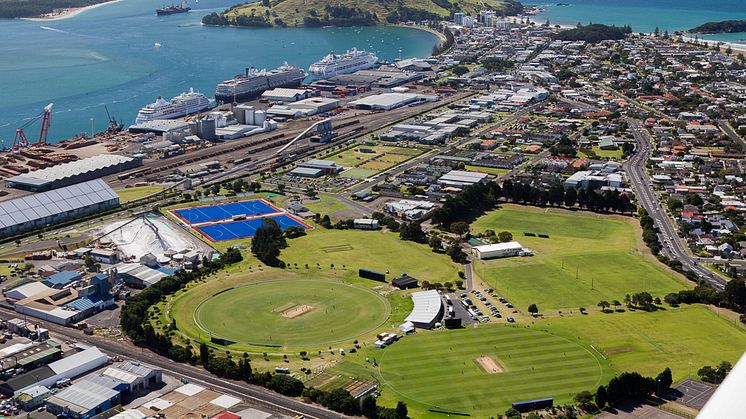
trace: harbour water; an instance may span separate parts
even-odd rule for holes
[[[200,24],[202,16],[214,11],[221,11],[238,1],[234,0],[211,0],[189,1],[193,10],[186,14],[156,17],[154,9],[162,4],[147,0],[124,0],[84,12],[68,19],[53,21],[0,21],[0,117],[0,139],[6,147],[12,143],[16,127],[40,113],[47,103],[55,102],[49,141],[56,142],[81,132],[100,131],[106,129],[107,121],[104,105],[108,106],[110,112],[127,124],[133,123],[138,109],[161,95],[170,98],[192,87],[212,97],[216,83],[243,72],[244,67],[273,68],[286,62],[306,68],[330,51],[343,51],[353,47],[374,51],[381,59],[390,60],[400,57],[427,57],[438,40],[433,34],[415,29],[394,27],[330,28],[243,28],[205,27]],[[31,142],[38,136],[38,124],[26,132]]]
[[[706,22],[736,19],[746,19],[746,0],[560,0],[553,2],[542,0],[522,0],[522,4],[542,7],[546,11],[536,17],[537,22],[543,22],[549,19],[552,24],[574,25],[579,22],[585,25],[590,22],[597,23],[622,25],[629,24],[635,32],[653,32],[656,26],[662,31],[667,30],[671,32],[688,30]],[[734,42],[746,38],[746,33],[736,34],[713,35],[706,38]]]
[[[118,118],[129,124],[133,122],[138,109],[160,95],[169,98],[192,87],[211,96],[216,83],[241,72],[244,67],[273,68],[286,61],[306,68],[331,50],[342,51],[353,47],[374,51],[381,59],[392,60],[399,57],[427,56],[437,41],[435,36],[424,31],[395,27],[262,29],[205,27],[199,22],[206,13],[223,10],[238,0],[191,0],[191,13],[156,18],[154,9],[162,4],[148,0],[125,0],[94,9],[68,19],[55,21],[0,21],[0,133],[0,146],[8,146],[12,141],[15,129],[39,113],[48,102],[55,102],[50,141],[55,142],[81,132],[102,131],[107,123],[104,105]],[[560,24],[589,23],[630,24],[635,31],[651,32],[656,26],[663,30],[685,30],[705,22],[729,19],[746,19],[746,0],[567,0],[568,7],[541,0],[524,0],[525,4],[542,6],[546,11],[535,19]],[[704,36],[709,39],[746,43],[746,33]],[[31,127],[27,133],[32,140],[39,130]]]

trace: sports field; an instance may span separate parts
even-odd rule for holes
[[[265,218],[269,218],[277,222],[282,231],[289,227],[300,227],[305,229],[310,228],[308,225],[288,214],[262,217],[244,220],[212,224],[208,224],[192,227],[199,232],[209,240],[214,242],[219,241],[233,240],[253,237],[258,229],[262,226]]]
[[[536,303],[540,310],[576,310],[581,306],[592,310],[600,300],[623,301],[625,294],[643,291],[662,298],[665,294],[685,288],[684,282],[651,256],[640,240],[635,219],[591,214],[506,205],[505,207],[489,213],[474,222],[472,232],[482,232],[487,229],[511,232],[515,240],[534,251],[535,256],[480,261],[474,264],[477,274],[524,311],[530,303]],[[524,236],[524,232],[549,234],[550,239]]]
[[[685,378],[691,374],[696,377],[696,371],[704,365],[713,365],[725,360],[735,363],[746,348],[746,326],[720,318],[716,312],[702,305],[692,305],[652,313],[632,312],[605,314],[595,312],[590,315],[550,319],[540,325],[552,331],[568,336],[577,336],[597,348],[608,357],[614,369],[620,371],[637,371],[643,374],[654,376],[666,367],[670,367],[675,381]]]
[[[338,270],[345,265],[350,271],[350,275],[357,276],[357,269],[364,268],[386,273],[389,281],[404,272],[419,279],[434,282],[456,281],[461,266],[451,262],[448,256],[441,254],[434,254],[428,246],[398,239],[398,234],[381,231],[339,230],[320,229],[309,230],[307,235],[290,241],[288,248],[283,249],[280,258],[288,264],[318,266],[328,269],[332,264],[336,267],[335,274],[345,275]]]
[[[580,391],[595,389],[610,372],[602,358],[590,348],[561,337],[535,329],[499,326],[421,333],[403,339],[381,353],[379,361],[386,397],[392,401],[403,398],[410,406],[420,412],[416,417],[431,416],[426,412],[430,409],[459,413],[467,413],[477,417],[497,417],[510,407],[511,402],[552,396],[557,404],[568,402]],[[386,391],[389,387],[393,392]]]
[[[237,215],[253,216],[280,212],[281,210],[275,207],[268,202],[262,199],[256,200],[251,200],[222,204],[206,205],[197,207],[177,209],[172,211],[176,216],[189,225],[230,219]]]
[[[351,340],[375,329],[387,320],[391,312],[389,305],[383,297],[365,288],[333,281],[291,279],[256,282],[230,289],[207,298],[195,310],[195,319],[204,333],[244,344],[288,347],[297,346],[316,346]]]

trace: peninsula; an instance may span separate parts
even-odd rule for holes
[[[520,2],[509,0],[505,1],[493,0],[465,0],[454,2],[447,0],[405,0],[401,1],[387,0],[363,0],[354,2],[321,0],[264,0],[260,2],[245,3],[233,6],[221,13],[213,13],[204,17],[202,23],[208,25],[241,26],[263,27],[278,26],[294,27],[299,26],[311,27],[330,26],[368,26],[409,21],[441,20],[457,12],[474,15],[480,10],[487,8],[498,12],[505,16],[514,16],[522,13],[523,7]]]
[[[727,33],[731,33],[746,32],[746,20],[724,20],[726,21],[712,22],[708,22],[689,30],[690,33],[706,34]]]

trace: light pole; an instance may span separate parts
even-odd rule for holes
[[[93,138],[94,134],[94,118],[92,117],[90,118],[91,126],[91,138]]]

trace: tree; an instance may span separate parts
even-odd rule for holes
[[[425,233],[422,229],[420,223],[416,221],[411,221],[411,222],[400,225],[400,238],[403,240],[413,241],[419,243],[428,243],[427,237]]]
[[[656,378],[657,386],[656,391],[658,396],[660,396],[668,390],[669,390],[673,382],[672,378],[672,374],[671,370],[667,366]]]
[[[304,383],[295,378],[285,374],[274,374],[265,385],[270,389],[284,395],[292,397],[297,397],[302,394],[304,387]]]
[[[466,260],[467,256],[462,250],[460,242],[455,241],[450,244],[446,250],[446,254],[451,257],[452,261],[458,263],[462,263]]]
[[[591,392],[586,390],[582,391],[575,395],[574,400],[578,403],[582,405],[584,405],[590,403],[593,399],[593,394],[589,393]]]
[[[402,402],[403,401],[398,401],[397,403],[396,410],[396,414],[399,419],[407,419],[408,417],[408,409],[406,403]]]
[[[200,357],[200,361],[203,366],[203,367],[207,368],[208,364],[209,366],[210,354],[209,349],[207,345],[203,342],[202,344],[201,342],[199,349]]]
[[[86,268],[86,270],[90,272],[94,272],[96,268],[95,269],[96,264],[95,260],[89,255],[86,255],[84,259],[84,264]]]
[[[608,301],[602,300],[596,305],[600,307],[601,307],[602,312],[605,312],[608,307],[610,307],[610,305]]]
[[[501,231],[503,232],[498,233],[497,237],[500,242],[503,243],[509,242],[513,240],[513,236],[511,232],[505,231]]]
[[[313,187],[309,186],[308,186],[305,192],[305,193],[308,197],[313,199],[314,198],[317,196],[317,193]]]
[[[433,252],[438,252],[442,251],[442,240],[438,235],[434,234],[432,234],[429,239],[428,243]]]
[[[468,232],[470,227],[468,223],[464,221],[458,221],[451,223],[449,229],[452,233],[460,235],[458,236],[462,238],[464,234]]]
[[[361,407],[360,409],[363,416],[370,419],[374,419],[377,418],[377,413],[378,409],[376,397],[368,396],[363,399],[361,403]]]
[[[742,279],[733,279],[727,283],[723,292],[726,303],[736,309],[742,310],[746,308],[746,282]]]
[[[463,289],[464,281],[462,279],[458,279],[454,281],[454,283],[458,289]]]
[[[564,201],[564,205],[568,207],[573,207],[577,201],[577,190],[574,188],[568,188],[566,192],[565,191]]]
[[[533,304],[530,304],[528,308],[528,312],[532,314],[532,315],[536,315],[539,311],[537,305],[532,303]]]
[[[597,390],[597,391],[595,395],[594,400],[599,409],[603,409],[605,406],[607,402],[607,393],[606,389],[602,384]]]
[[[261,227],[257,229],[251,243],[251,249],[253,254],[264,263],[270,266],[278,266],[280,252],[286,245],[285,239],[281,230],[277,222],[270,218],[265,218]]]
[[[622,305],[620,301],[616,300],[614,300],[610,303],[615,307],[615,310],[618,310],[618,307]]]
[[[207,369],[211,372],[219,377],[224,378],[232,378],[237,376],[238,372],[237,365],[231,359],[224,357],[217,357],[210,359]]]

